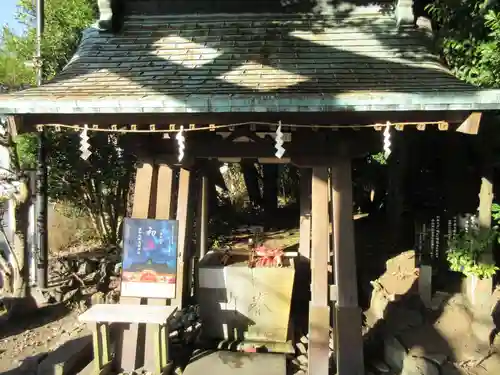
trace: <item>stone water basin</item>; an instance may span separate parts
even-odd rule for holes
[[[203,327],[202,334],[204,339],[223,340],[244,340],[262,342],[286,343],[288,339],[292,293],[295,274],[295,268],[293,260],[281,267],[268,267],[248,268],[247,257],[243,256],[226,266],[220,265],[220,254],[216,252],[210,252],[199,262],[198,293],[198,300]]]

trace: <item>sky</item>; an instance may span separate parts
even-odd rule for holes
[[[16,10],[16,5],[18,0],[0,0],[0,26],[7,24],[13,28],[17,32],[22,32],[21,27],[16,21],[14,17]]]

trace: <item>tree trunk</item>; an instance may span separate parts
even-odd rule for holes
[[[263,189],[263,203],[265,212],[265,216],[267,219],[267,224],[270,225],[271,221],[275,214],[278,204],[278,165],[270,164],[264,164],[263,167],[263,182],[264,180]]]
[[[262,198],[260,193],[258,173],[253,161],[243,160],[241,163],[241,169],[243,174],[246,187],[248,194],[250,200],[254,206],[258,206],[262,204]]]

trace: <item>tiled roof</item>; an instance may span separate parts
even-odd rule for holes
[[[64,70],[55,79],[39,88],[34,88],[0,97],[0,113],[167,112],[335,111],[356,110],[492,109],[500,106],[500,92],[479,90],[456,79],[429,50],[429,31],[425,29],[397,30],[392,16],[372,7],[360,9],[343,18],[339,16],[320,21],[304,16],[267,14],[159,16],[131,16],[125,22],[123,31],[117,35],[87,29],[76,54]]]

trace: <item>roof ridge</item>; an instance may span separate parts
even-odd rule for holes
[[[232,13],[193,13],[166,15],[136,14],[129,14],[124,17],[125,20],[138,20],[149,19],[153,20],[172,19],[186,20],[186,18],[191,19],[205,19],[224,18],[228,21],[239,21],[242,17],[255,18],[272,18],[277,17],[281,18],[294,19],[294,18],[301,19],[305,17],[309,19],[347,19],[359,17],[366,17],[376,15],[379,17],[394,18],[394,12],[386,10],[380,6],[373,6],[369,7],[363,7],[363,11],[357,11],[360,7],[355,8],[347,15],[343,12],[341,12],[325,15],[316,14],[311,12],[295,13],[278,12],[274,13],[240,13],[236,14]]]

